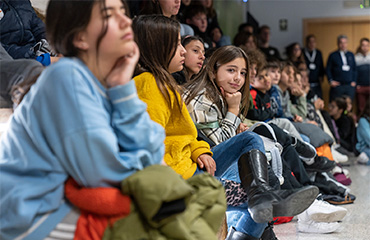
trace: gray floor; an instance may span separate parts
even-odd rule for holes
[[[348,213],[341,223],[342,226],[335,232],[330,234],[316,234],[300,233],[296,231],[297,219],[295,218],[289,223],[274,226],[274,230],[279,240],[295,240],[293,239],[302,240],[361,240],[370,239],[370,166],[360,165],[354,162],[354,158],[350,158],[350,166],[343,167],[350,171],[350,176],[352,180],[352,184],[350,185],[351,193],[357,197],[354,204],[340,205],[348,209]]]

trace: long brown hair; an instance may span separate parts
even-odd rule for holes
[[[140,50],[139,68],[136,74],[144,72],[149,72],[153,74],[158,86],[170,107],[171,105],[171,99],[169,90],[173,92],[176,99],[175,99],[181,111],[182,105],[182,100],[177,97],[178,88],[175,80],[169,71],[169,65],[176,52],[178,44],[180,28],[180,24],[175,20],[169,18],[162,15],[141,15],[134,19],[133,24],[133,28],[136,42]]]
[[[47,8],[46,17],[46,32],[48,41],[55,51],[67,57],[74,57],[78,56],[79,50],[73,43],[74,37],[80,32],[86,29],[90,21],[93,6],[96,3],[100,4],[101,9],[105,9],[105,0],[50,0]],[[26,76],[24,81],[18,85],[13,87],[12,94],[13,100],[17,105],[21,102],[30,89],[33,84],[37,81],[39,74],[38,75]],[[107,21],[105,18],[103,27],[97,41],[96,50],[98,50],[101,42],[107,31],[108,26]],[[124,0],[121,0],[125,8],[127,13],[130,13]]]
[[[241,58],[245,59],[247,72],[245,82],[243,86],[240,90],[242,94],[241,107],[242,111],[241,114],[246,116],[247,112],[249,108],[249,73],[250,69],[248,56],[246,54],[241,48],[231,45],[225,46],[219,48],[211,55],[206,64],[199,74],[189,83],[184,86],[184,87],[189,93],[185,101],[186,104],[189,104],[191,100],[195,98],[204,88],[206,97],[216,104],[219,109],[223,109],[220,100],[221,92],[219,87],[217,86],[215,76],[219,67],[232,61],[237,58]],[[225,104],[226,102],[225,98],[224,100]]]

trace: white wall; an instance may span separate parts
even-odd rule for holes
[[[30,0],[33,7],[37,8],[43,12],[41,13],[44,13],[45,15],[46,11],[48,0]]]
[[[283,55],[285,46],[291,43],[296,42],[303,43],[303,18],[310,18],[338,17],[347,16],[369,16],[370,19],[370,9],[352,8],[344,8],[343,0],[248,0],[248,7],[249,11],[261,25],[268,25],[271,29],[270,44],[278,48]],[[287,31],[279,31],[279,19],[288,19],[288,27]]]

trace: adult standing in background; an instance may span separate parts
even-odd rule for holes
[[[348,51],[348,39],[346,35],[339,35],[337,39],[338,50],[331,53],[328,59],[326,72],[331,89],[330,90],[330,100],[340,97],[344,95],[348,95],[353,100],[355,92],[356,82],[356,65],[354,55],[352,52]]]
[[[369,39],[367,38],[362,38],[360,41],[360,45],[355,56],[355,58],[357,69],[357,83],[356,92],[357,104],[358,114],[361,114],[365,106],[367,101],[369,101],[370,89],[370,52],[369,50],[370,46]]]
[[[314,94],[321,98],[322,98],[322,94],[321,83],[322,83],[325,72],[325,67],[324,69],[322,54],[320,50],[316,49],[316,38],[313,34],[309,34],[311,35],[306,36],[305,47],[303,51],[304,58],[308,69],[309,69],[309,79],[310,87]]]
[[[265,54],[266,58],[266,60],[282,60],[279,52],[278,49],[269,45],[270,35],[270,27],[266,25],[264,25],[260,27],[258,31],[258,35],[259,49]]]

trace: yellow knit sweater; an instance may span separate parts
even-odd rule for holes
[[[171,109],[168,105],[165,98],[157,86],[154,76],[148,72],[144,72],[134,78],[139,98],[147,104],[147,110],[152,120],[158,123],[164,127],[166,133],[165,144],[165,151],[164,162],[173,169],[185,179],[190,178],[194,173],[197,167],[196,160],[202,154],[206,153],[212,155],[209,145],[206,142],[197,140],[197,130],[188,112],[185,104],[183,104],[181,113],[176,102],[174,93],[170,91],[171,103]],[[179,97],[179,92],[175,94]]]

